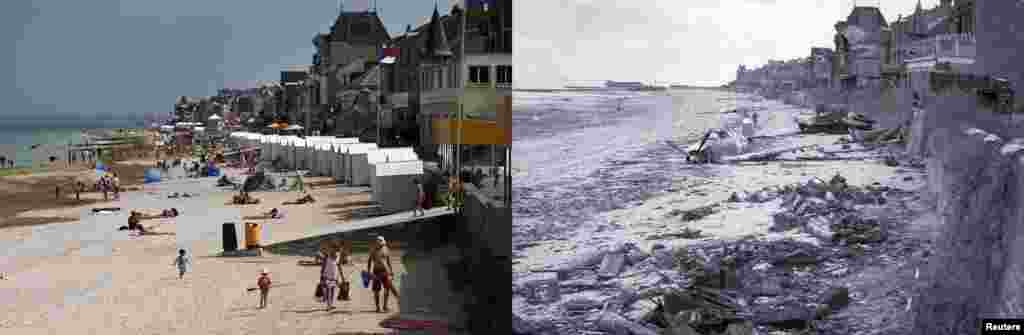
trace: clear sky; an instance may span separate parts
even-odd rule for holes
[[[607,80],[636,81],[701,85],[720,85],[734,79],[738,64],[759,66],[771,59],[787,59],[809,56],[811,47],[833,47],[834,24],[848,16],[855,2],[851,0],[515,0],[515,83],[519,88],[558,88],[568,82],[575,84]],[[895,21],[899,14],[910,15],[918,0],[857,0],[857,6],[878,6],[888,22]],[[938,5],[938,0],[920,0],[925,9]],[[549,19],[538,20],[537,15],[542,15]]]
[[[310,63],[313,55],[312,39],[316,33],[328,31],[336,16],[338,0],[45,0],[0,0],[0,41],[6,45],[0,52],[0,128],[44,125],[82,127],[104,124],[123,126],[126,121],[140,120],[144,112],[169,112],[177,95],[212,95],[223,86],[244,87],[258,80],[276,80],[285,65]],[[377,6],[385,24],[392,34],[404,31],[405,25],[423,22],[432,12],[435,0],[378,0]],[[344,7],[352,10],[367,9],[374,0],[347,0]],[[451,0],[439,0],[442,14],[450,9]]]

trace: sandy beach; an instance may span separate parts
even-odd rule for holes
[[[261,257],[215,257],[221,249],[220,231],[222,222],[263,222],[262,241],[281,241],[304,237],[312,228],[346,223],[352,210],[368,204],[369,192],[336,189],[333,185],[306,189],[319,201],[313,204],[284,206],[280,203],[300,197],[296,192],[255,192],[251,194],[263,200],[260,205],[236,206],[228,205],[234,192],[215,188],[215,178],[185,179],[161,184],[148,184],[138,190],[123,193],[119,201],[102,202],[102,194],[83,194],[83,202],[75,203],[73,199],[54,202],[53,186],[75,172],[3,178],[6,199],[19,205],[5,208],[0,238],[5,253],[0,258],[0,269],[8,278],[0,281],[0,294],[4,302],[0,327],[4,333],[33,334],[365,334],[389,333],[378,324],[398,311],[398,304],[392,300],[389,313],[375,313],[371,290],[362,288],[357,273],[366,267],[366,254],[354,253],[351,265],[345,267],[346,276],[352,283],[352,301],[336,303],[337,309],[329,312],[312,295],[319,276],[318,267],[297,265],[311,257],[266,253]],[[152,214],[173,206],[183,213],[179,218],[142,220],[142,224],[157,234],[135,237],[115,228],[126,223],[129,209]],[[276,286],[270,292],[268,308],[257,310],[258,294],[244,289],[254,286],[261,269],[268,269]],[[193,268],[179,281],[173,262],[179,247],[188,250],[193,259]],[[142,184],[142,165],[136,170],[123,164],[117,168],[126,184]],[[285,208],[286,218],[281,220],[256,219],[274,207]],[[393,248],[392,259],[396,277],[403,273],[400,247]],[[200,196],[188,199],[166,199],[166,194],[173,191],[197,192]],[[91,214],[93,207],[120,207],[123,211],[110,215]],[[325,184],[325,180],[310,179],[309,184]],[[58,219],[66,222],[30,225]]]

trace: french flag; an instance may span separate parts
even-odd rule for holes
[[[395,47],[389,47],[386,45],[382,45],[378,53],[378,58],[381,63],[388,64],[393,64],[397,59],[399,55],[399,48]]]
[[[489,15],[494,13],[494,0],[466,0],[466,8],[469,15]]]

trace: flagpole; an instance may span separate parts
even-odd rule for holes
[[[465,45],[466,43],[465,28],[467,22],[466,17],[468,13],[468,0],[463,0],[463,5],[462,12],[460,16],[460,57],[459,61],[460,69],[460,87],[458,117],[458,133],[456,159],[456,176],[459,176],[461,182],[462,161],[461,157],[462,149],[462,139],[465,95],[466,93],[466,84],[469,76],[466,64]]]
[[[381,146],[381,79],[381,67],[384,66],[383,62],[384,48],[387,44],[381,45],[381,53],[377,59],[377,99],[376,103],[374,103],[377,108],[377,146]],[[374,4],[376,7],[376,0]]]

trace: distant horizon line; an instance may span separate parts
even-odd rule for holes
[[[103,121],[75,123],[71,122],[41,122],[28,122],[11,124],[7,123],[0,125],[0,132],[7,130],[38,129],[99,129],[122,128],[144,128],[143,121],[133,121],[115,122]]]
[[[603,86],[571,85],[567,84],[560,87],[514,87],[512,91],[532,91],[571,90],[574,88],[586,88],[603,89],[609,87]],[[672,87],[673,86],[677,87],[698,88],[718,88],[728,84],[710,85],[702,85],[686,84],[672,83],[664,86]],[[608,89],[615,89],[613,86]],[[613,81],[616,82],[623,82],[621,81]]]

